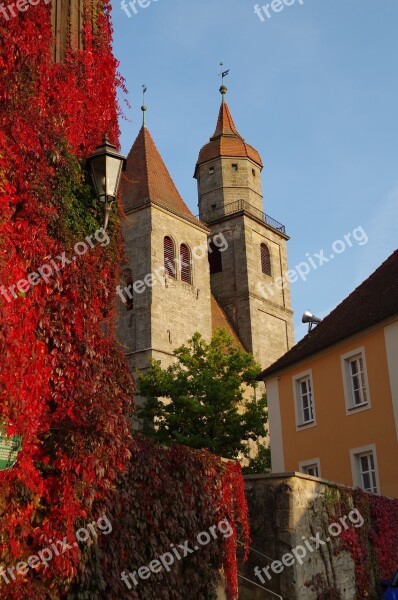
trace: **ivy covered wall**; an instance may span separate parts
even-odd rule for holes
[[[15,466],[0,475],[0,599],[115,598],[120,590],[120,568],[132,568],[137,562],[161,553],[166,542],[181,542],[198,527],[205,527],[219,515],[226,515],[247,541],[247,516],[239,467],[227,467],[208,453],[196,454],[180,448],[166,451],[130,436],[134,386],[114,336],[114,297],[123,247],[119,225],[120,215],[114,214],[107,235],[102,229],[103,211],[95,199],[82,160],[100,143],[105,131],[115,144],[118,138],[116,87],[122,84],[112,52],[109,2],[105,0],[102,11],[98,13],[93,34],[91,17],[83,30],[84,50],[68,52],[63,63],[52,63],[51,5],[41,2],[0,24],[0,424],[4,434],[21,436],[22,448]],[[195,598],[209,598],[215,577],[208,570],[224,565],[231,599],[236,597],[235,535],[229,540],[221,540],[187,566],[180,566],[171,586],[165,576],[150,583],[146,598],[178,598],[189,589]],[[58,541],[75,539],[75,531],[105,514],[119,535],[99,536],[88,542],[78,542],[45,562],[27,561]]]
[[[368,494],[359,489],[348,488],[296,473],[283,475],[245,475],[245,488],[250,512],[251,546],[262,554],[251,551],[247,562],[243,569],[247,578],[282,595],[285,600],[340,600],[379,599],[379,584],[381,580],[390,579],[398,566],[398,500]],[[265,597],[261,589],[245,583],[241,589],[241,599],[260,600]],[[286,557],[293,552],[293,561]],[[265,582],[260,580],[256,566]]]

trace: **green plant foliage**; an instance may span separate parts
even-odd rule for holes
[[[173,351],[177,361],[166,369],[162,369],[160,361],[154,361],[150,369],[143,374],[139,374],[137,384],[140,395],[147,399],[145,405],[137,411],[138,416],[143,420],[143,433],[165,444],[179,443],[198,449],[206,448],[217,455],[227,458],[235,458],[246,450],[245,442],[250,439],[255,440],[266,434],[266,402],[264,397],[257,401],[254,395],[260,368],[251,355],[237,346],[224,330],[214,332],[212,339],[208,344],[197,332],[186,344]],[[245,386],[253,388],[253,399],[244,402],[243,395]]]
[[[264,444],[259,444],[258,449],[257,455],[253,458],[249,458],[249,464],[243,468],[243,474],[246,475],[268,473],[271,471],[271,448]]]
[[[54,200],[61,218],[57,224],[61,223],[62,229],[57,229],[57,236],[64,241],[84,240],[88,232],[94,232],[103,226],[103,206],[96,198],[91,184],[82,166],[82,162],[78,160],[76,156],[67,151],[65,146],[59,151],[63,154],[56,153],[54,160],[59,160],[55,190]]]

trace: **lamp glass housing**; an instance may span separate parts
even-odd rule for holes
[[[122,171],[125,167],[126,160],[124,156],[117,152],[116,147],[110,144],[105,135],[102,145],[98,146],[94,153],[86,159],[90,168],[95,189],[99,200],[103,202],[112,201],[116,199],[118,192]]]

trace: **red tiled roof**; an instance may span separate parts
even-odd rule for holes
[[[261,167],[263,166],[261,158],[258,152],[244,140],[237,130],[228,106],[226,102],[222,102],[220,109],[216,129],[210,140],[200,151],[196,167],[195,174],[198,167],[201,164],[219,157],[226,157],[249,158]]]
[[[212,333],[218,329],[225,329],[230,336],[240,347],[244,349],[242,344],[234,328],[230,322],[227,316],[213,295],[211,295],[211,305],[212,327]]]
[[[277,361],[261,373],[258,379],[264,379],[334,344],[385,320],[398,314],[398,250],[396,250],[376,271],[357,288],[318,325],[299,342]]]
[[[212,140],[222,135],[236,135],[241,137],[235,125],[230,111],[228,105],[224,100],[220,107],[216,129],[211,139]]]
[[[122,193],[124,209],[127,211],[142,205],[146,201],[152,201],[161,205],[175,213],[185,217],[194,222],[199,223],[184,202],[179,193],[155,144],[151,135],[146,127],[142,127],[129,153],[125,171],[122,178]]]

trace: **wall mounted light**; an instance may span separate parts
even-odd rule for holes
[[[97,196],[99,200],[105,204],[105,208],[104,229],[107,229],[109,218],[114,202],[116,201],[119,189],[122,171],[126,169],[126,158],[117,151],[116,147],[110,143],[106,135],[105,135],[102,142],[91,155],[87,157],[86,164],[90,170]]]

